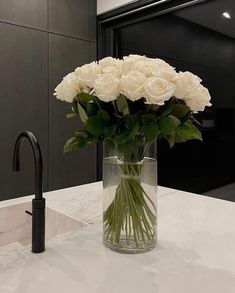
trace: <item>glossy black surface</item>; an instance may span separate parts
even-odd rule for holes
[[[100,25],[106,38],[107,45],[106,50],[101,50],[100,53],[111,54],[121,57],[132,53],[162,58],[181,71],[189,70],[201,77],[205,86],[209,88],[212,98],[213,106],[197,117],[202,122],[203,143],[195,141],[177,145],[171,150],[165,142],[158,143],[158,154],[159,184],[179,189],[200,193],[204,193],[235,182],[235,158],[234,154],[235,144],[235,101],[234,97],[235,87],[235,41],[234,37],[235,25],[235,1],[227,0],[223,1],[214,0],[199,3],[184,9],[172,10],[170,3],[177,3],[169,0],[169,11],[165,6],[148,12],[143,11],[141,15],[136,13],[128,17],[120,17],[118,22],[113,20],[104,25]],[[214,196],[229,200],[235,201],[235,187],[230,194],[209,192],[208,195]],[[230,13],[232,19],[225,19],[222,14],[226,11]]]
[[[33,153],[34,157],[35,175],[35,199],[40,200],[42,199],[43,185],[42,179],[43,171],[43,163],[41,151],[40,146],[38,141],[32,132],[28,131],[22,131],[17,138],[14,149],[13,160],[13,172],[19,172],[21,164],[20,159],[20,154],[22,147],[23,144],[25,140],[28,140],[31,146]]]
[[[213,105],[211,108],[207,108],[205,113],[200,114],[199,118],[204,126],[202,129],[204,141],[202,143],[198,142],[191,142],[184,145],[176,145],[171,151],[166,142],[160,142],[158,150],[159,174],[159,184],[189,191],[202,193],[235,181],[235,157],[233,154],[235,147],[234,118],[234,109],[235,105],[234,101],[235,55],[235,43],[233,38],[210,29],[196,24],[175,14],[170,14],[159,17],[124,28],[120,32],[120,45],[121,43],[120,55],[127,55],[131,53],[143,54],[153,57],[159,57],[164,59],[179,70],[183,71],[188,70],[200,76],[203,80],[203,84],[210,89]],[[187,9],[185,9],[183,14],[187,14]]]

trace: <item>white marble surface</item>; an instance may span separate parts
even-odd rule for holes
[[[108,250],[102,246],[101,216],[102,190],[100,182],[47,193],[47,206],[51,209],[78,220],[86,225],[76,231],[57,236],[47,241],[47,250],[44,254],[33,255],[30,251],[30,245],[23,246],[16,242],[0,248],[0,293],[12,292],[19,293],[75,293],[114,293],[118,292],[131,293],[218,293],[235,293],[235,203],[224,201],[162,187],[158,188],[158,219],[159,242],[157,248],[150,252],[142,255],[122,255]],[[29,201],[32,197],[26,197],[0,203],[0,207],[8,207],[18,203]]]
[[[32,209],[32,203],[33,202],[29,201],[24,203],[20,203],[0,208],[0,247],[9,244],[13,242],[18,242],[24,245],[31,243],[32,233],[32,217],[25,213],[26,210],[31,211]],[[54,210],[47,207],[46,210],[46,239],[49,239],[57,235],[76,230],[82,227],[86,224],[79,221],[71,217],[64,215],[64,214]]]

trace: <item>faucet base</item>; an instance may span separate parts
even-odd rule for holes
[[[32,252],[35,253],[40,253],[44,251],[45,251],[45,198],[41,198],[43,199],[33,199],[32,202],[32,208],[33,206],[32,213]]]

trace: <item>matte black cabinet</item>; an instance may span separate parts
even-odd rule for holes
[[[22,169],[17,175],[12,173],[12,162],[14,143],[19,132],[26,129],[34,132],[41,145],[44,163],[44,191],[72,186],[96,180],[96,147],[92,146],[73,154],[63,155],[63,147],[65,142],[79,126],[79,120],[66,121],[65,114],[71,111],[68,104],[57,101],[53,95],[54,88],[61,81],[62,77],[78,66],[96,59],[96,1],[48,0],[27,0],[23,1],[13,0],[1,0],[0,6],[0,101],[0,200],[34,193],[34,168],[32,151],[26,142],[22,151]]]
[[[47,57],[47,36],[42,32],[21,27],[0,23],[0,40],[1,40],[0,53],[0,131],[0,199],[5,199],[9,196],[13,196],[32,193],[33,189],[34,178],[33,159],[32,152],[26,143],[24,146],[22,156],[22,168],[19,174],[12,174],[12,163],[14,143],[19,132],[25,129],[32,130],[39,139],[46,165],[47,160],[48,118],[47,114],[48,104],[47,93],[48,83],[47,78],[48,74]],[[47,189],[47,168],[44,168],[44,185]]]
[[[61,80],[63,76],[72,71],[77,67],[94,59],[96,48],[95,43],[80,40],[56,35],[50,34],[49,43],[49,65],[50,87],[49,112],[49,189],[61,188],[65,186],[71,186],[94,181],[96,177],[96,147],[92,146],[71,154],[63,154],[63,148],[65,141],[71,137],[76,129],[78,129],[80,125],[80,121],[78,119],[66,120],[65,116],[72,111],[68,103],[57,101],[52,95],[55,87]],[[89,158],[89,164],[87,163]]]
[[[47,10],[48,0],[0,0],[0,21],[3,21],[17,24],[42,29],[47,29]]]
[[[49,29],[50,31],[87,40],[96,41],[96,1],[76,0],[49,0]]]

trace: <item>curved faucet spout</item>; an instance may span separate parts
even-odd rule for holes
[[[42,178],[43,168],[42,157],[40,147],[38,142],[36,138],[32,132],[28,131],[22,131],[24,132],[20,133],[16,141],[14,150],[13,165],[13,171],[17,173],[20,169],[20,151],[24,141],[26,139],[30,142],[33,152],[35,164],[35,199],[42,199],[42,188]]]

